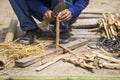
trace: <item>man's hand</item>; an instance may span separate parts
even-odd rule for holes
[[[50,10],[46,11],[43,17],[44,21],[48,23],[52,22],[54,19],[52,16],[52,12],[53,11]]]
[[[67,21],[71,19],[72,18],[72,14],[70,10],[69,12],[69,9],[66,9],[62,11],[58,14],[58,16],[61,22]]]

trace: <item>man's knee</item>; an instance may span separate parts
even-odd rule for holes
[[[10,4],[17,4],[22,5],[27,3],[27,0],[9,0]]]
[[[12,4],[16,3],[16,0],[9,0],[10,4]]]

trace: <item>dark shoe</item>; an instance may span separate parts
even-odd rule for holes
[[[42,35],[42,30],[41,29],[37,29],[36,32],[36,38],[40,38]]]
[[[68,43],[69,41],[70,35],[69,31],[65,31],[67,32],[61,32],[60,34],[60,38],[59,42],[62,44]]]
[[[36,37],[38,37],[39,34],[39,38],[41,36],[42,32],[42,30],[40,29],[36,29],[34,30],[28,30],[25,35],[26,36],[24,36],[20,39],[20,43],[23,44],[28,45],[33,43]]]

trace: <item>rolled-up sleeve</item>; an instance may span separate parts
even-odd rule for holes
[[[31,9],[36,12],[38,12],[43,16],[48,9],[49,11],[48,7],[43,4],[42,3],[40,0],[28,0],[28,4]]]
[[[78,17],[81,12],[84,8],[86,8],[89,3],[89,0],[76,0],[72,7],[71,7],[68,9],[72,12],[73,18],[74,18]]]

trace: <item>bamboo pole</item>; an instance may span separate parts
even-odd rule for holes
[[[56,18],[56,49],[59,48],[59,43],[60,31],[60,23],[58,15]]]

